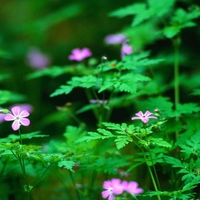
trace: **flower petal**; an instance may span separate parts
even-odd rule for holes
[[[147,110],[144,115],[148,117],[148,116],[152,114],[151,112]]]
[[[110,191],[106,190],[102,192],[102,196],[103,198],[107,198],[110,194]]]
[[[15,120],[12,124],[12,129],[15,131],[19,129],[20,127],[20,125],[19,120]]]
[[[142,119],[139,117],[132,117],[131,120]]]
[[[4,118],[5,121],[12,121],[16,119],[16,117],[14,115],[10,114],[6,114]]]
[[[148,118],[144,118],[140,120],[142,120],[142,122],[146,123],[150,120]]]
[[[12,107],[11,110],[14,116],[19,116],[20,112],[20,107],[18,106],[14,106],[16,107]]]
[[[142,112],[143,111],[139,111],[139,112],[134,115],[141,117],[140,118],[144,116]]]
[[[30,114],[27,110],[23,110],[20,114],[19,116],[22,117],[26,117],[30,115]]]
[[[30,120],[26,118],[22,118],[19,120],[22,125],[24,126],[28,126],[30,124]]]

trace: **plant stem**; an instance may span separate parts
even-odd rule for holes
[[[174,49],[174,96],[175,110],[177,110],[177,107],[180,101],[180,97],[179,84],[179,64],[180,66],[179,59],[179,52],[180,42],[180,38],[178,35],[175,39],[174,37],[173,43]],[[176,131],[175,138],[177,141],[178,136],[178,132]],[[177,116],[175,120],[178,121],[179,119]]]
[[[177,104],[178,106],[180,99],[179,101],[180,96],[179,87],[179,50],[180,42],[180,38],[177,36],[178,37],[173,40],[174,50],[174,95],[175,109],[177,109]]]
[[[52,165],[51,163],[49,166],[48,164],[48,166],[44,171],[40,177],[34,185],[33,187],[34,189],[36,185],[40,183],[40,180],[41,182],[43,178],[46,173],[50,168]]]
[[[27,199],[28,200],[30,199],[30,193],[31,187],[30,189],[27,177],[25,164],[24,160],[23,155],[18,154],[20,155],[18,155],[14,154],[17,156],[15,156],[19,161],[22,171],[23,175],[26,185]],[[20,149],[22,146],[22,138],[20,129],[19,128],[20,142]]]
[[[77,198],[79,200],[80,200],[80,198],[79,193],[77,189],[76,184],[71,171],[69,171],[69,174],[71,179],[76,192]]]
[[[146,164],[147,164],[148,170],[153,184],[155,191],[158,191],[158,188],[153,174],[151,169],[148,164],[145,154],[143,149],[142,149]],[[157,195],[158,200],[162,200],[161,199],[160,195]]]

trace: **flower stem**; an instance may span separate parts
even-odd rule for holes
[[[30,191],[31,189],[29,185],[27,177],[25,164],[24,160],[23,155],[19,155],[21,154],[17,155],[15,153],[15,156],[18,160],[20,164],[20,166],[22,170],[23,176],[25,181],[26,187],[25,185],[25,190],[27,193],[27,200],[31,199],[30,198]],[[20,142],[20,148],[22,148],[22,138],[20,129],[19,128]],[[14,155],[14,152],[13,153]]]
[[[73,185],[75,189],[78,200],[80,200],[80,196],[78,191],[76,185],[74,178],[71,171],[69,169],[69,174]]]
[[[179,89],[179,54],[180,38],[178,37],[173,40],[174,50],[174,95],[175,109],[177,109],[177,106],[180,100],[179,99],[180,94]]]
[[[175,110],[177,110],[177,107],[180,101],[180,97],[179,84],[179,64],[180,66],[179,57],[179,51],[180,43],[180,39],[179,34],[177,37],[173,39],[174,53],[174,96]],[[178,136],[178,132],[176,132],[175,137],[176,140]],[[177,116],[175,120],[178,121],[179,119]]]
[[[154,176],[150,167],[148,164],[145,154],[143,149],[142,149],[145,161],[147,165],[150,176],[154,187],[155,191],[158,191],[158,189]],[[157,195],[158,200],[162,200],[161,199],[160,195]]]

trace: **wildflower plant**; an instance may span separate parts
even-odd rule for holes
[[[0,107],[0,114],[5,120],[0,124],[15,133],[0,138],[0,187],[12,187],[5,184],[6,180],[15,179],[11,176],[21,177],[15,193],[19,193],[19,199],[42,199],[38,191],[52,192],[52,198],[69,199],[77,200],[102,199],[114,200],[123,199],[133,199],[184,200],[200,198],[199,188],[200,180],[200,134],[199,113],[200,109],[199,100],[200,93],[199,86],[199,70],[191,67],[191,54],[187,51],[188,45],[185,34],[198,28],[197,24],[200,16],[200,7],[192,5],[186,9],[189,3],[172,0],[146,0],[142,2],[135,2],[125,7],[112,11],[108,16],[119,18],[127,17],[132,20],[131,24],[115,34],[108,33],[104,40],[106,49],[112,48],[118,51],[114,60],[110,59],[107,52],[102,52],[100,58],[95,56],[95,47],[76,48],[72,47],[71,54],[65,56],[69,64],[63,66],[59,65],[54,65],[47,67],[42,65],[42,70],[32,72],[26,75],[26,81],[30,83],[39,79],[49,81],[51,88],[45,83],[45,93],[49,92],[48,101],[42,102],[37,101],[37,105],[44,105],[41,110],[34,106],[39,115],[49,109],[49,101],[54,102],[54,112],[46,115],[33,123],[35,113],[20,107],[21,103],[28,99],[22,95],[8,90],[1,90]],[[12,192],[0,189],[0,199],[6,200]],[[29,131],[41,126],[49,135],[44,134],[39,131]],[[1,73],[0,81],[9,79],[9,75]],[[163,42],[169,45],[167,50],[162,46]],[[52,23],[60,19],[60,13],[54,15],[58,17]],[[155,49],[154,45],[160,47]],[[12,124],[10,129],[10,120]],[[117,57],[121,54],[121,58]]]

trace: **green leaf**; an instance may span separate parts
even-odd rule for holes
[[[24,100],[25,98],[25,96],[20,94],[16,93],[6,90],[0,90],[0,98],[1,96],[0,100],[0,104],[11,103],[16,102],[20,102]]]
[[[164,158],[165,162],[172,165],[172,167],[177,168],[183,168],[187,166],[187,164],[183,164],[180,160],[170,156],[164,156]]]
[[[62,66],[50,66],[52,67],[48,68],[42,70],[36,71],[32,73],[27,75],[26,77],[27,79],[31,79],[38,78],[44,76],[50,76],[54,78],[63,74],[66,73],[67,69],[71,67],[69,66],[66,67]]]
[[[191,114],[195,112],[199,112],[200,110],[200,106],[199,108],[198,104],[194,103],[187,103],[183,104],[179,104],[177,105],[177,109],[170,114],[171,117],[179,117],[183,114]]]
[[[197,158],[200,154],[200,131],[198,131],[195,135],[191,136],[191,138],[190,139],[185,141],[185,144],[180,145],[181,149],[182,147],[181,151],[184,155],[185,159],[188,159],[192,154],[197,156]]]
[[[71,171],[73,171],[72,167],[76,164],[72,161],[67,161],[63,160],[63,161],[58,162],[58,167],[63,167],[70,170]]]
[[[180,31],[181,30],[180,27],[176,26],[167,26],[169,27],[165,27],[163,30],[163,34],[168,38],[172,38],[177,35]]]
[[[126,7],[122,8],[119,9],[110,13],[110,16],[121,17],[119,18],[131,15],[134,15],[134,20],[133,18],[132,26],[135,26],[140,24],[146,20],[152,18],[153,16],[154,20],[156,17],[160,18],[167,14],[169,14],[173,5],[174,5],[174,0],[164,0],[160,1],[154,0],[148,0],[147,3],[148,4],[140,3],[135,3]]]
[[[77,139],[77,143],[86,142],[92,141],[93,140],[102,139],[106,139],[110,138],[115,137],[111,132],[104,129],[97,129],[98,132],[88,132],[88,135],[83,137],[82,139],[81,137],[78,141]]]
[[[48,137],[48,135],[41,135],[39,131],[35,132],[25,134],[21,134],[21,138],[22,140],[26,139],[39,138]],[[11,134],[9,136],[5,138],[1,138],[0,141],[1,142],[11,142],[20,141],[20,137],[19,135]]]
[[[50,95],[50,97],[52,97],[64,94],[68,94],[72,91],[74,87],[73,86],[65,85],[61,85],[57,90]]]
[[[150,81],[150,78],[139,74],[132,73],[128,73],[128,74],[123,75],[118,78],[110,78],[104,81],[102,86],[100,88],[98,92],[100,93],[101,92],[108,89],[112,90],[114,87],[115,91],[121,92],[136,93],[137,87],[137,83],[141,81]]]
[[[195,186],[196,188],[198,184],[199,186],[200,180],[200,176],[198,176],[194,178],[191,182],[186,184],[186,185],[183,186],[182,190],[185,191],[189,191],[195,188]]]
[[[72,77],[72,79],[71,80],[67,82],[67,85],[63,85],[53,93],[49,96],[53,97],[59,95],[65,94],[69,94],[75,87],[90,88],[96,85],[97,81],[97,78],[96,77],[92,75],[87,75],[89,76],[75,77],[77,76]]]
[[[163,31],[164,35],[168,38],[172,38],[178,34],[181,30],[181,29],[195,26],[196,25],[192,20],[199,17],[200,15],[200,9],[198,8],[191,10],[193,11],[187,12],[182,8],[178,8],[180,9],[177,9],[173,17],[172,18],[171,22],[171,26],[168,26],[163,29]]]
[[[172,146],[172,145],[165,141],[161,138],[155,138],[149,137],[151,138],[147,138],[147,142],[148,141],[152,144],[158,146],[169,148],[173,147]]]
[[[123,135],[121,136],[116,136],[118,137],[114,140],[116,144],[118,150],[119,149],[120,149],[127,145],[128,143],[133,141],[133,139],[129,136],[125,135],[127,136]]]

